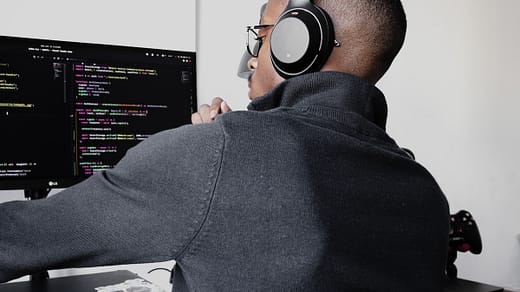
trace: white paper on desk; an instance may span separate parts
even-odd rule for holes
[[[135,279],[127,280],[123,283],[95,288],[96,292],[165,292],[164,290],[149,282],[143,279],[137,278]]]

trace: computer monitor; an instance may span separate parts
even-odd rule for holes
[[[98,172],[112,167],[123,157],[127,150],[151,135],[160,131],[177,127],[190,122],[192,112],[196,111],[196,65],[194,52],[84,43],[41,39],[0,36],[0,189],[32,189],[63,188],[79,182]]]

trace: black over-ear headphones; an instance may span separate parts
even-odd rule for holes
[[[285,79],[301,75],[305,73],[319,71],[328,59],[334,46],[340,45],[335,39],[333,24],[328,14],[321,8],[313,4],[311,0],[290,0],[285,10],[283,11],[275,24],[271,34],[270,45],[271,60],[277,73]]]

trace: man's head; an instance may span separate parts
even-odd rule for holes
[[[365,79],[374,84],[383,76],[390,66],[403,44],[406,30],[406,18],[400,0],[317,0],[313,2],[328,13],[334,26],[336,40],[342,44],[338,47],[334,47],[330,56],[320,71],[337,71],[349,73]],[[260,49],[258,57],[249,59],[249,66],[254,72],[250,80],[250,88],[249,97],[252,99],[265,94],[284,79],[277,74],[271,62],[270,55],[270,40],[272,27],[260,30],[259,36],[263,37],[263,45]],[[275,24],[278,18],[285,9],[290,0],[269,0],[261,20],[261,24]]]

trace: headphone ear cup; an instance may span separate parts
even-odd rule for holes
[[[334,46],[334,30],[329,16],[320,8],[314,5],[309,1],[304,1],[306,5],[298,7],[291,6],[293,1],[290,1],[286,9],[281,15],[277,21],[271,33],[270,46],[271,60],[275,69],[279,75],[286,79],[304,74],[310,72],[319,71],[327,60]]]
[[[309,47],[310,39],[309,31],[306,24],[298,18],[292,17],[289,17],[279,20],[272,33],[271,38],[271,53],[276,61],[284,68],[286,64],[293,64],[305,56]]]

